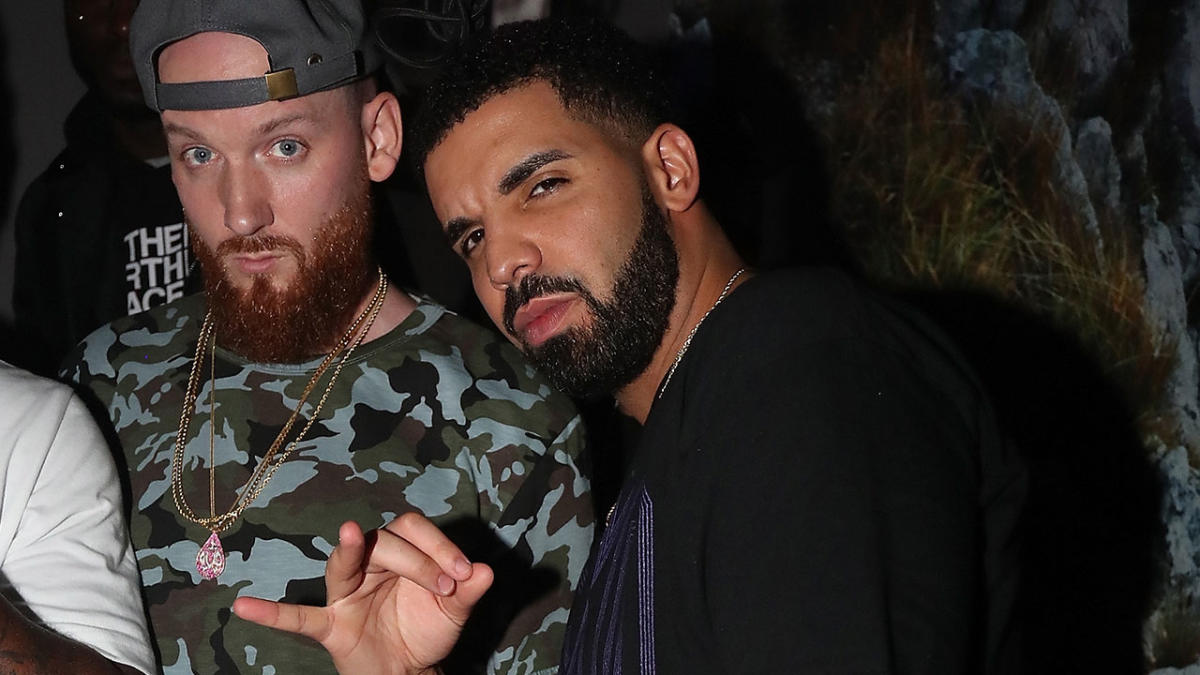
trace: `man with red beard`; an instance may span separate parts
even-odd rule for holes
[[[492,589],[447,668],[472,672],[554,672],[565,624],[566,609],[591,541],[592,513],[587,481],[581,472],[582,428],[571,402],[550,388],[512,346],[436,305],[391,286],[372,258],[370,184],[391,175],[402,143],[399,106],[393,94],[378,91],[371,75],[378,63],[358,0],[147,0],[139,6],[130,32],[134,60],[148,105],[162,113],[174,179],[203,276],[205,292],[105,326],[82,342],[65,373],[92,393],[109,416],[128,474],[132,531],[154,635],[165,672],[332,671],[331,659],[317,643],[240,621],[229,610],[241,594],[312,605],[325,602],[322,570],[346,520],[350,538],[362,528],[384,538],[420,513],[446,530],[468,557],[504,571],[505,581]],[[447,575],[434,588],[449,595],[456,583]]]
[[[927,321],[832,270],[800,269],[762,273],[748,268],[700,197],[700,165],[692,138],[668,117],[663,87],[629,39],[603,24],[551,21],[507,25],[449,65],[425,98],[412,134],[435,210],[450,243],[465,261],[487,314],[558,386],[578,394],[608,392],[642,427],[621,492],[583,574],[569,621],[560,674],[675,673],[1020,673],[1013,607],[1018,579],[1017,525],[1024,497],[1024,467],[998,431],[988,399],[954,350]],[[459,570],[462,553],[434,525],[415,519],[371,547],[349,530],[327,565],[331,605],[319,609],[240,598],[238,616],[319,639],[344,673],[425,673],[452,647],[481,592],[505,574],[481,564]],[[455,578],[456,593],[438,594],[438,579]]]

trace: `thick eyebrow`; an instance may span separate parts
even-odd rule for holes
[[[449,220],[444,229],[444,233],[449,244],[453,246],[464,233],[478,222],[477,220],[465,217],[457,217]]]
[[[500,180],[497,187],[500,195],[507,195],[538,169],[550,163],[572,157],[569,153],[556,149],[552,149],[535,153],[527,157],[509,169]]]
[[[498,191],[502,196],[510,193],[532,174],[542,167],[550,163],[573,157],[569,153],[556,149],[552,149],[535,153],[525,158],[509,169],[502,177],[497,186]],[[463,217],[449,219],[445,226],[444,231],[447,240],[452,245],[468,230],[478,224],[478,219]]]

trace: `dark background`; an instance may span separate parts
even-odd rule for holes
[[[62,4],[59,0],[19,1],[7,0],[0,3],[0,159],[0,299],[0,324],[11,325],[14,258],[12,224],[18,201],[26,186],[63,147],[62,122],[85,89],[69,63],[63,26]]]

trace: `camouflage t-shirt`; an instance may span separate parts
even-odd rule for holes
[[[415,509],[435,520],[474,560],[492,563],[498,579],[469,622],[455,654],[444,666],[448,672],[554,673],[572,592],[588,554],[594,524],[589,486],[582,469],[583,428],[572,403],[549,386],[509,343],[438,306],[425,301],[393,331],[360,347],[346,363],[310,431],[236,523],[219,536],[228,557],[224,571],[214,582],[201,579],[194,559],[210,532],[180,515],[171,496],[171,463],[189,371],[203,314],[203,297],[194,296],[119,320],[89,335],[69,360],[64,374],[88,389],[108,413],[128,469],[132,533],[153,631],[165,673],[333,673],[332,661],[316,642],[242,621],[229,611],[234,598],[244,595],[314,605],[324,604],[323,569],[342,522],[353,519],[365,529],[380,527],[399,514]],[[225,512],[287,420],[320,360],[295,366],[251,364],[217,346],[215,364],[215,405],[209,411],[210,375],[206,358],[182,464],[182,488],[188,504],[199,517],[210,514],[210,441],[214,460],[216,513]],[[288,440],[303,427],[328,382],[329,372],[315,386]]]

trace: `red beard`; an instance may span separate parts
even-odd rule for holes
[[[307,252],[294,238],[278,235],[258,235],[228,239],[220,244],[215,252],[200,241],[191,227],[192,246],[203,272],[207,302],[212,312],[217,343],[252,361],[274,363],[299,363],[330,351],[353,320],[355,311],[376,279],[375,267],[370,254],[370,206],[369,184],[364,175],[359,187],[335,213],[319,226],[311,250]],[[229,279],[225,261],[231,254],[283,249],[296,259],[297,271],[294,280],[285,288],[277,290],[266,275],[256,275],[248,289],[240,290]]]

